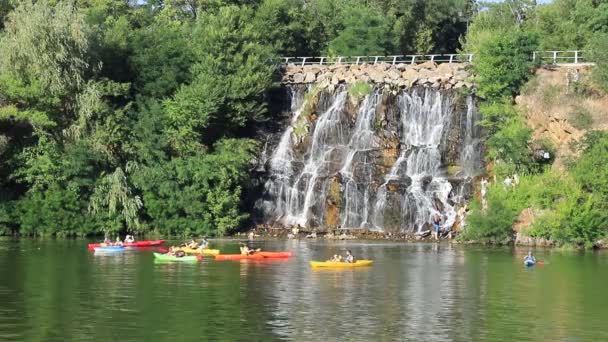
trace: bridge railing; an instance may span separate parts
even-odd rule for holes
[[[586,51],[582,50],[565,50],[561,51],[557,50],[548,50],[546,51],[537,51],[533,52],[533,61],[537,61],[543,64],[577,64],[586,63],[590,62],[585,58]]]
[[[430,61],[438,63],[468,63],[472,62],[474,54],[427,54],[425,55],[400,55],[378,56],[330,56],[308,57],[279,57],[278,64],[290,64],[303,66],[308,65],[347,65],[374,64],[389,64],[393,65],[400,64],[415,64]],[[543,64],[575,64],[588,63],[585,50],[548,50],[546,51],[535,51],[531,57],[533,61]]]
[[[430,54],[428,55],[401,55],[379,56],[330,56],[308,57],[281,57],[279,62],[282,64],[291,64],[303,66],[308,65],[335,65],[333,64],[344,65],[377,64],[389,64],[393,65],[400,64],[411,64],[422,63],[428,61],[432,61],[438,63],[458,63],[471,62],[473,54]]]

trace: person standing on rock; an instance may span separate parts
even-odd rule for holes
[[[432,220],[433,226],[433,235],[435,240],[438,240],[439,238],[439,231],[440,227],[441,219],[437,213],[436,215],[434,215]]]

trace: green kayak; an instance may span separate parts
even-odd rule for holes
[[[154,256],[156,260],[165,261],[172,261],[193,262],[197,262],[199,257],[195,256],[186,256],[180,257],[172,256],[165,254],[158,253],[154,253]]]

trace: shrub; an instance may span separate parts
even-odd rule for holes
[[[595,67],[593,73],[593,77],[595,82],[603,89],[608,91],[608,33],[598,33],[593,36],[589,44],[590,56],[590,60],[595,63]]]
[[[358,81],[349,86],[348,93],[348,94],[353,98],[358,101],[360,100],[371,93],[373,89],[372,85],[366,82],[360,81]]]
[[[570,114],[569,119],[570,123],[577,129],[586,130],[591,128],[593,124],[593,119],[591,113],[585,108],[581,106],[577,106]]]

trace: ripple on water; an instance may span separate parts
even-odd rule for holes
[[[608,302],[601,285],[608,280],[608,272],[604,267],[608,254],[576,255],[551,253],[551,265],[527,269],[522,267],[517,250],[450,247],[418,244],[401,245],[389,243],[285,241],[256,242],[269,250],[295,250],[295,258],[259,262],[216,262],[210,257],[197,264],[171,263],[155,264],[151,251],[128,250],[115,255],[99,255],[87,251],[77,243],[57,241],[9,243],[0,240],[0,336],[1,341],[83,341],[116,340],[126,341],[275,340],[371,340],[418,341],[525,340],[608,340],[608,329],[602,321],[608,314]],[[309,260],[324,260],[333,254],[342,253],[347,247],[358,257],[376,260],[372,267],[351,269],[319,270],[309,268]]]

